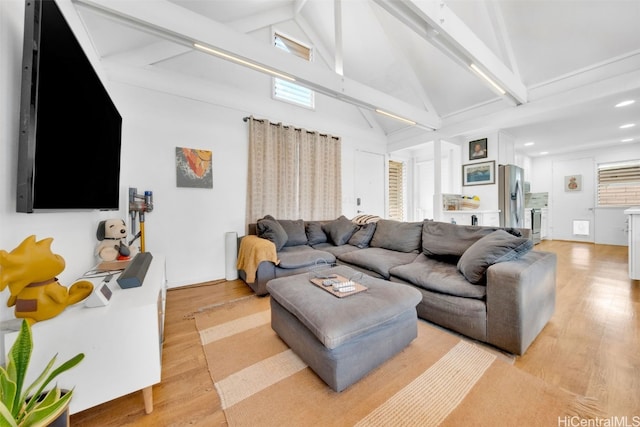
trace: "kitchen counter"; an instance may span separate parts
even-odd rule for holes
[[[499,210],[469,210],[462,209],[458,210],[447,210],[443,211],[443,214],[450,213],[467,213],[476,214],[481,213],[479,214],[490,213],[498,213],[501,211]],[[639,212],[640,214],[640,210],[639,208]]]
[[[477,225],[486,226],[499,226],[499,210],[447,210],[442,212],[440,221],[447,222],[453,222],[464,225],[471,225],[473,216],[477,217]]]
[[[624,210],[624,214],[629,215],[627,220],[628,234],[628,263],[629,277],[634,280],[640,280],[640,260],[638,256],[640,253],[640,207],[634,207]]]

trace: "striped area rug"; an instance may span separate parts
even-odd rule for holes
[[[547,384],[543,381],[512,366],[503,359],[480,347],[422,321],[418,321],[418,337],[407,348],[359,381],[340,393],[334,392],[300,359],[295,355],[270,327],[269,296],[250,298],[226,304],[196,315],[196,322],[212,379],[215,385],[229,426],[456,426],[463,425],[486,426],[550,426],[567,425],[571,421],[602,416],[592,401]]]

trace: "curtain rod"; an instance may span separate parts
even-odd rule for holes
[[[335,139],[341,139],[338,137],[327,134],[322,134],[317,132],[311,131],[304,129],[286,125],[282,125],[285,128],[292,128],[297,131],[304,131],[310,134],[318,133],[318,135],[325,137],[329,137]],[[274,123],[270,122],[267,120],[263,119],[259,119],[253,118],[253,120],[263,123],[266,121],[271,125],[276,126],[280,125],[282,124],[280,123]],[[246,122],[252,117],[246,116],[242,119],[244,123],[245,122]]]

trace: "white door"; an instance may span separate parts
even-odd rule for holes
[[[355,156],[355,172],[354,177],[355,181],[356,215],[363,214],[377,215],[381,217],[385,217],[385,196],[386,192],[385,177],[385,157],[383,154],[360,151],[356,151]]]
[[[594,158],[584,158],[582,159],[555,161],[552,170],[553,176],[552,207],[553,213],[551,223],[551,238],[561,240],[581,241],[594,243],[594,207],[595,203],[594,176]]]

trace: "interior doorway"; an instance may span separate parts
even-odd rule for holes
[[[552,239],[578,241],[594,243],[594,222],[595,190],[594,183],[595,167],[593,158],[584,158],[580,159],[554,161],[552,171],[552,200],[553,214],[551,226],[552,230],[551,235]]]
[[[356,215],[362,214],[377,215],[381,217],[385,217],[385,195],[386,189],[385,170],[385,156],[382,154],[363,151],[356,151],[355,162],[355,178]]]

